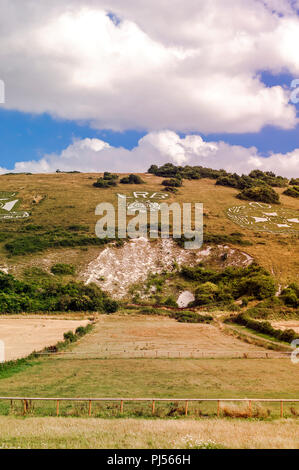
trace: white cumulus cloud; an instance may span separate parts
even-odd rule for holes
[[[99,139],[90,139],[76,140],[59,154],[46,155],[42,159],[35,161],[17,162],[13,171],[18,172],[49,173],[58,170],[65,171],[100,172],[107,171],[124,172],[145,172],[151,164],[161,165],[168,162],[180,165],[199,165],[218,169],[223,168],[230,172],[247,173],[254,169],[260,169],[266,171],[273,171],[281,175],[289,177],[298,176],[299,160],[299,148],[287,154],[272,154],[266,158],[260,155],[255,147],[247,148],[241,146],[231,145],[224,142],[207,142],[199,135],[188,135],[183,138],[173,131],[166,130],[158,132],[149,133],[139,140],[138,145],[131,150],[113,147]],[[2,168],[0,172],[4,173],[9,170]]]
[[[151,132],[169,129],[178,132],[258,132],[264,125],[273,125],[285,129],[293,128],[297,123],[295,107],[289,102],[289,92],[280,86],[266,87],[260,79],[260,70],[266,70],[276,73],[284,71],[299,75],[299,19],[296,13],[296,2],[283,0],[150,0],[44,0],[37,2],[14,0],[0,0],[0,11],[6,13],[0,16],[0,74],[6,85],[6,108],[35,113],[49,113],[55,117],[73,120],[86,120],[96,128],[107,128],[116,130],[141,129]]]

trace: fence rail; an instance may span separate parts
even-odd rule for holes
[[[148,350],[141,350],[137,351],[124,349],[120,350],[101,349],[94,352],[75,351],[49,352],[34,353],[37,355],[42,356],[49,356],[68,357],[72,356],[91,359],[116,358],[122,357],[131,358],[158,358],[165,359],[172,358],[170,359],[187,358],[195,359],[206,358],[239,358],[256,359],[287,358],[291,356],[291,351],[224,351],[208,351],[194,350],[180,351]]]
[[[220,417],[221,408],[221,404],[227,402],[248,402],[249,416],[252,414],[252,403],[280,403],[280,417],[283,418],[284,412],[284,403],[299,403],[299,399],[269,398],[124,398],[120,397],[116,398],[94,398],[90,397],[86,398],[82,397],[83,398],[76,397],[72,398],[68,397],[0,397],[0,401],[11,401],[9,402],[18,401],[23,402],[24,408],[24,414],[26,414],[28,410],[28,406],[29,402],[37,401],[56,402],[56,415],[59,416],[59,408],[60,402],[88,402],[88,415],[91,416],[92,412],[92,402],[118,402],[120,405],[120,413],[122,414],[124,410],[124,404],[131,402],[147,402],[152,404],[152,415],[155,415],[155,406],[157,402],[166,402],[170,403],[177,402],[181,402],[185,403],[185,416],[188,416],[188,404],[196,402],[200,403],[205,402],[213,402],[217,403],[217,416]]]

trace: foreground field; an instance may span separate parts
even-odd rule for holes
[[[24,357],[35,351],[39,351],[48,346],[54,345],[59,341],[63,340],[63,334],[68,331],[75,331],[78,326],[85,326],[90,322],[87,320],[78,320],[39,318],[32,318],[16,317],[14,318],[0,318],[0,339],[5,343],[5,360],[8,361]]]
[[[53,418],[29,418],[25,420],[8,417],[0,417],[0,448],[4,449],[11,448],[70,448],[93,449],[104,448],[108,449],[173,448],[202,448],[208,445],[213,448],[225,447],[235,449],[241,448],[258,449],[266,448],[277,449],[299,448],[298,434],[299,430],[299,421],[291,420],[281,420],[273,422],[268,422],[215,419],[177,421],[171,420],[142,420],[126,419],[120,420]]]

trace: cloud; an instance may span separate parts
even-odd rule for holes
[[[172,130],[148,133],[141,139],[136,147],[131,150],[113,147],[100,139],[90,139],[76,140],[58,155],[56,154],[46,155],[40,161],[17,162],[13,171],[20,172],[45,173],[52,172],[57,170],[68,171],[96,172],[111,171],[127,173],[132,172],[145,172],[151,164],[161,165],[168,162],[180,165],[200,165],[217,169],[223,168],[230,172],[247,173],[256,168],[266,171],[273,171],[281,175],[289,177],[298,176],[299,160],[299,148],[287,154],[272,154],[266,158],[260,155],[255,147],[247,148],[240,146],[232,146],[224,142],[205,142],[200,135],[188,135],[182,138]],[[2,168],[1,173],[9,171]]]
[[[6,108],[35,113],[50,113],[53,117],[90,122],[93,127],[118,130],[141,129],[151,132],[168,129],[179,132],[258,132],[265,124],[287,129],[294,128],[297,122],[295,107],[289,103],[289,92],[280,86],[266,87],[260,79],[259,71],[299,73],[299,21],[293,1],[281,0],[209,0],[150,0],[44,0],[40,2],[21,2],[17,0],[0,0],[1,11],[6,13],[0,17],[0,49],[1,77],[6,83]]]

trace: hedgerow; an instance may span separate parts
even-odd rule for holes
[[[291,343],[294,339],[299,339],[299,337],[293,329],[289,329],[283,330],[273,328],[270,322],[264,321],[258,321],[251,318],[245,314],[240,314],[227,320],[241,325],[258,332],[272,337],[278,340]]]
[[[94,237],[79,233],[72,233],[69,231],[62,229],[58,229],[50,231],[27,235],[18,236],[14,239],[4,245],[5,248],[10,255],[23,255],[29,253],[41,252],[49,248],[70,247],[78,246],[101,245],[111,242],[111,239],[101,239],[97,237]]]
[[[0,271],[0,313],[42,312],[67,311],[96,311],[110,313],[115,312],[118,308],[117,302],[113,300],[96,285],[94,284],[85,285],[84,283],[72,281],[67,283],[48,277],[26,279],[26,281],[17,280],[13,276]]]
[[[170,317],[175,319],[179,322],[188,323],[210,323],[213,321],[213,317],[209,315],[202,315],[195,312],[189,311],[179,311],[175,312],[171,312]]]

